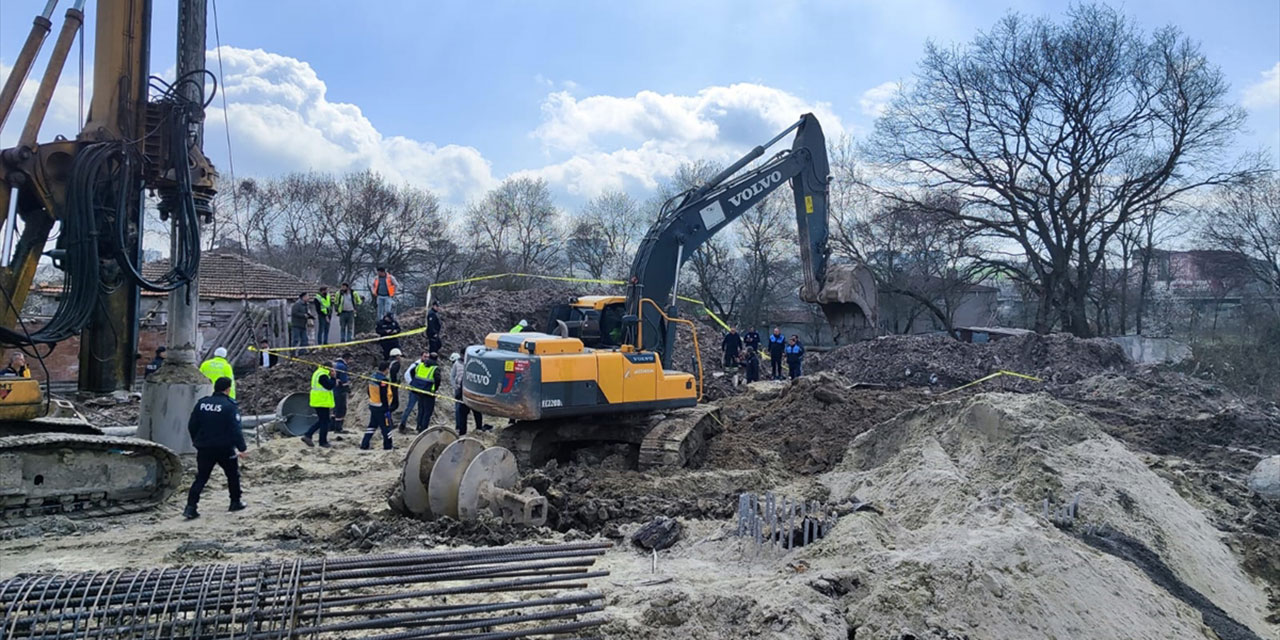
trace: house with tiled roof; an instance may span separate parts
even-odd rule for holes
[[[201,255],[199,271],[199,328],[202,345],[212,345],[222,331],[244,308],[245,304],[272,309],[274,313],[255,330],[277,347],[288,343],[286,307],[304,291],[316,292],[319,285],[307,282],[284,271],[259,263],[239,254],[224,252],[206,252]],[[168,293],[142,290],[140,294],[139,369],[152,357],[155,348],[166,343]],[[34,327],[50,318],[62,293],[61,283],[51,278],[37,279],[23,308],[23,320]],[[78,372],[78,337],[60,343],[53,357],[45,360],[54,381],[74,380]],[[154,280],[162,278],[169,268],[167,259],[143,263],[142,276]]]

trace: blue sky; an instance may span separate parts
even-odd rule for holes
[[[440,192],[446,201],[459,206],[507,175],[525,173],[547,178],[567,206],[606,188],[623,188],[641,197],[683,161],[704,158],[725,161],[771,136],[803,110],[816,109],[830,134],[867,132],[886,85],[910,77],[928,38],[941,43],[963,42],[1010,10],[1036,15],[1063,13],[1066,3],[1022,1],[704,2],[375,2],[219,0],[218,9],[231,106],[228,114],[238,175],[269,175],[300,169],[339,171],[368,166]],[[1147,29],[1174,23],[1199,42],[1231,82],[1233,94],[1249,108],[1251,133],[1240,141],[1242,148],[1266,148],[1274,159],[1280,148],[1280,1],[1143,0],[1119,5]],[[0,1],[0,71],[6,74],[43,0]],[[152,72],[172,70],[175,14],[170,1],[156,1]],[[75,65],[73,56],[42,139],[75,131]],[[212,110],[207,151],[224,171],[227,165],[221,109]],[[10,122],[0,144],[11,144],[19,125]],[[55,32],[68,1],[56,11]],[[88,3],[91,22],[97,2]]]

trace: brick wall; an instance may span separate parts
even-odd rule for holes
[[[78,379],[80,338],[73,337],[58,344],[51,354],[43,359],[52,382],[74,382]],[[143,355],[136,363],[136,379],[141,380],[144,366],[154,357],[155,348],[166,343],[165,330],[156,328],[142,328],[139,333],[139,343],[138,352]],[[32,372],[32,376],[43,380],[45,376],[44,368],[34,358],[28,357],[28,363]],[[7,364],[7,354],[4,362]]]

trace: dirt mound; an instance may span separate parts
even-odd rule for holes
[[[1173,455],[1213,465],[1230,472],[1240,479],[1263,457],[1280,453],[1280,408],[1275,403],[1236,395],[1217,384],[1178,373],[1152,370],[1128,376],[1109,373],[1093,376],[1053,390],[1054,395],[1071,406],[1097,419],[1110,434],[1141,450],[1163,455]]]
[[[821,477],[836,501],[853,496],[887,506],[884,518],[843,519],[830,538],[815,546],[855,559],[861,588],[846,595],[850,612],[872,636],[903,628],[941,627],[975,637],[1104,637],[1175,637],[1200,637],[1209,626],[1222,637],[1273,637],[1280,629],[1266,621],[1271,612],[1265,586],[1250,578],[1207,515],[1091,419],[1042,394],[983,394],[905,413],[856,439],[841,467]],[[1055,523],[1041,516],[1046,498],[1054,511],[1078,498],[1078,518]],[[1125,553],[1101,550],[1124,541]],[[1085,543],[1099,532],[1112,542]]]
[[[674,469],[645,473],[627,470],[603,468],[596,464],[569,463],[565,464],[551,463],[524,476],[524,486],[535,488],[548,499],[548,526],[557,531],[566,532],[574,530],[617,538],[621,536],[619,525],[645,522],[657,516],[720,519],[730,518],[736,509],[737,495],[745,491],[762,491],[777,484],[777,477],[759,470],[730,471]]]
[[[1000,370],[1006,370],[1042,378],[1046,384],[1066,384],[1107,371],[1129,372],[1134,367],[1120,346],[1107,339],[1081,339],[1065,334],[1030,334],[1006,338],[992,343],[963,343],[939,334],[912,336],[888,336],[852,344],[815,356],[809,369],[816,372],[826,370],[842,373],[855,382],[878,383],[894,386],[935,386],[947,388],[967,383]],[[999,383],[1003,389],[1025,391],[1043,389],[1045,384],[1007,377]]]
[[[709,441],[706,466],[721,469],[753,469],[779,461],[784,468],[795,473],[810,474],[825,471],[840,462],[854,437],[902,411],[932,401],[932,397],[923,392],[908,390],[898,392],[852,387],[846,378],[831,372],[822,372],[789,382],[760,382],[747,385],[742,393],[720,401],[725,421],[725,432]]]

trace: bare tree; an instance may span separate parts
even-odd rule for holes
[[[629,267],[638,242],[644,230],[638,203],[622,191],[609,191],[591,199],[572,220],[567,242],[566,258],[570,271],[580,268],[589,277],[599,279],[603,278],[622,279]]]
[[[559,213],[553,203],[546,180],[522,177],[505,179],[499,186],[487,193],[483,200],[470,206],[467,213],[467,227],[475,249],[486,259],[486,266],[492,273],[511,271],[525,273],[546,273],[559,263],[562,234],[559,225]]]
[[[741,287],[742,301],[741,311],[737,314],[738,324],[745,327],[762,326],[781,305],[787,291],[794,292],[799,290],[797,235],[789,230],[792,212],[790,189],[782,189],[742,215],[737,222],[737,246],[743,262],[743,275]]]
[[[1112,240],[1134,217],[1202,187],[1227,183],[1253,169],[1226,165],[1221,159],[1244,121],[1244,112],[1228,100],[1228,86],[1220,71],[1178,30],[1170,26],[1147,36],[1116,10],[1100,5],[1073,6],[1063,24],[1011,14],[966,46],[946,50],[930,42],[914,83],[895,99],[877,125],[868,147],[874,159],[887,164],[900,185],[893,195],[918,208],[928,208],[923,194],[940,189],[957,193],[965,203],[944,213],[998,243],[1018,247],[1018,260],[991,258],[989,264],[1035,286],[1041,302],[1034,328],[1043,332],[1055,326],[1082,336],[1092,334],[1087,314],[1089,290]]]
[[[1237,185],[1220,189],[1213,204],[1202,219],[1201,234],[1207,245],[1247,256],[1245,265],[1251,275],[1268,289],[1267,301],[1273,311],[1280,311],[1280,243],[1280,174],[1274,171]]]

